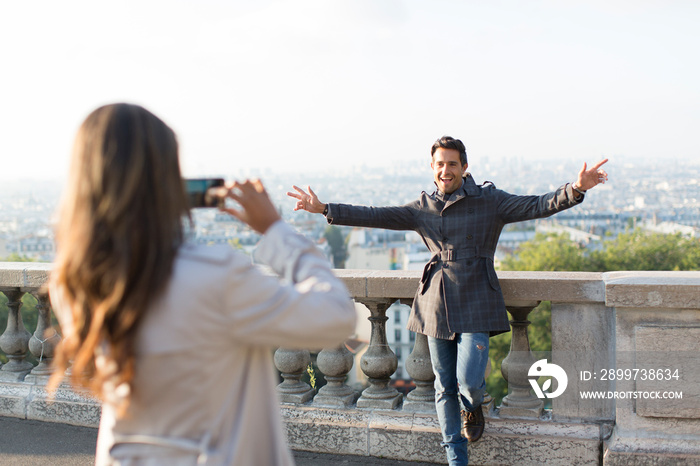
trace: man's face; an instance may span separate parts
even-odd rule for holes
[[[438,148],[433,155],[431,164],[434,174],[435,181],[439,190],[446,194],[450,194],[455,191],[461,186],[462,180],[462,176],[467,169],[468,164],[461,165],[459,151],[455,149]]]

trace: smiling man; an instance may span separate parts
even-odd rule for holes
[[[458,149],[446,148],[439,146],[436,149],[434,145],[432,152],[432,156],[431,167],[433,170],[436,185],[440,191],[446,194],[450,194],[457,190],[463,183],[462,179],[468,166],[466,159],[466,152],[460,152]],[[464,158],[461,157],[464,153]]]
[[[585,191],[607,181],[607,173],[600,168],[607,159],[588,169],[585,162],[574,183],[566,183],[553,192],[537,196],[513,195],[497,189],[491,182],[478,186],[469,172],[465,147],[460,140],[445,136],[435,142],[431,149],[431,165],[437,190],[431,194],[423,192],[417,200],[404,206],[386,207],[370,207],[321,202],[309,186],[307,192],[297,186],[288,195],[298,200],[295,209],[324,214],[330,224],[417,231],[433,255],[425,267],[414,300],[407,327],[411,331],[427,335],[435,379],[435,403],[449,465],[467,465],[467,443],[479,441],[484,429],[484,419],[481,406],[485,387],[484,374],[488,360],[489,337],[510,331],[505,304],[493,263],[494,254],[501,231],[506,224],[549,216],[583,202]]]

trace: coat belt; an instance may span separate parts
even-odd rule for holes
[[[456,261],[478,257],[494,259],[494,251],[485,248],[475,247],[473,248],[451,249],[437,251],[432,257],[430,262],[449,261]]]
[[[425,265],[420,284],[420,293],[424,294],[427,289],[426,284],[433,268],[440,262],[449,262],[462,260],[479,257],[493,259],[494,255],[494,251],[486,248],[482,248],[478,247],[468,248],[440,250],[434,253],[429,262]]]

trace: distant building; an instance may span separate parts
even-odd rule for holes
[[[53,261],[55,256],[55,245],[53,236],[48,234],[43,235],[27,235],[16,240],[16,246],[12,252],[38,261],[47,262]]]
[[[673,222],[664,222],[646,221],[639,226],[646,231],[663,234],[680,234],[683,236],[691,238],[696,238],[700,237],[700,228],[681,224]]]
[[[601,236],[594,234],[575,228],[565,226],[554,223],[555,224],[542,224],[537,226],[536,232],[547,234],[551,233],[560,234],[566,234],[573,241],[582,245],[587,245],[593,242],[598,243],[602,240]]]
[[[404,237],[406,244],[406,250],[402,270],[422,270],[429,261],[432,255],[418,233],[414,231],[406,231]]]
[[[0,237],[0,259],[8,257],[11,253],[12,252],[8,250],[8,242],[6,238],[4,237]]]
[[[399,244],[393,245],[369,246],[360,246],[358,245],[348,248],[348,258],[346,261],[346,268],[351,269],[393,270],[401,269],[399,264],[403,264],[404,260],[405,249]]]
[[[412,231],[404,232],[356,228],[351,231],[348,241],[348,258],[346,262],[346,268],[353,269],[394,270],[421,270],[432,256],[418,234]]]

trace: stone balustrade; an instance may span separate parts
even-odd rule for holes
[[[499,406],[486,402],[486,431],[482,440],[470,446],[470,464],[653,464],[700,463],[700,272],[625,272],[605,273],[499,272],[499,278],[512,319],[511,348],[501,367],[510,391]],[[372,339],[358,363],[369,383],[361,390],[345,382],[356,361],[344,345],[322,350],[317,357],[317,365],[328,383],[317,391],[301,380],[310,361],[309,351],[278,349],[274,359],[283,379],[278,389],[290,446],[300,450],[374,456],[445,464],[434,406],[433,378],[426,339],[418,334],[405,368],[417,387],[404,396],[390,385],[390,378],[397,368],[397,358],[386,342],[386,309],[397,300],[410,304],[420,277],[419,272],[395,271],[337,270],[356,302],[366,305]],[[9,361],[0,367],[0,415],[96,427],[100,411],[96,401],[61,386],[54,401],[49,401],[44,388],[59,335],[52,326],[48,303],[42,290],[51,266],[47,264],[0,263],[0,291],[7,297],[9,314],[0,344]],[[532,366],[539,358],[529,349],[528,314],[542,301],[552,302],[552,350],[544,364]],[[563,369],[568,383],[560,396],[552,398],[551,410],[535,394],[533,367],[547,371],[551,362]],[[37,298],[38,325],[32,334],[25,328],[20,312],[22,296],[29,292]],[[682,397],[654,399],[635,394],[682,393]],[[557,392],[561,379],[543,383],[541,392]],[[611,398],[586,399],[581,392],[611,394]],[[28,353],[40,362],[35,365],[27,361]]]

